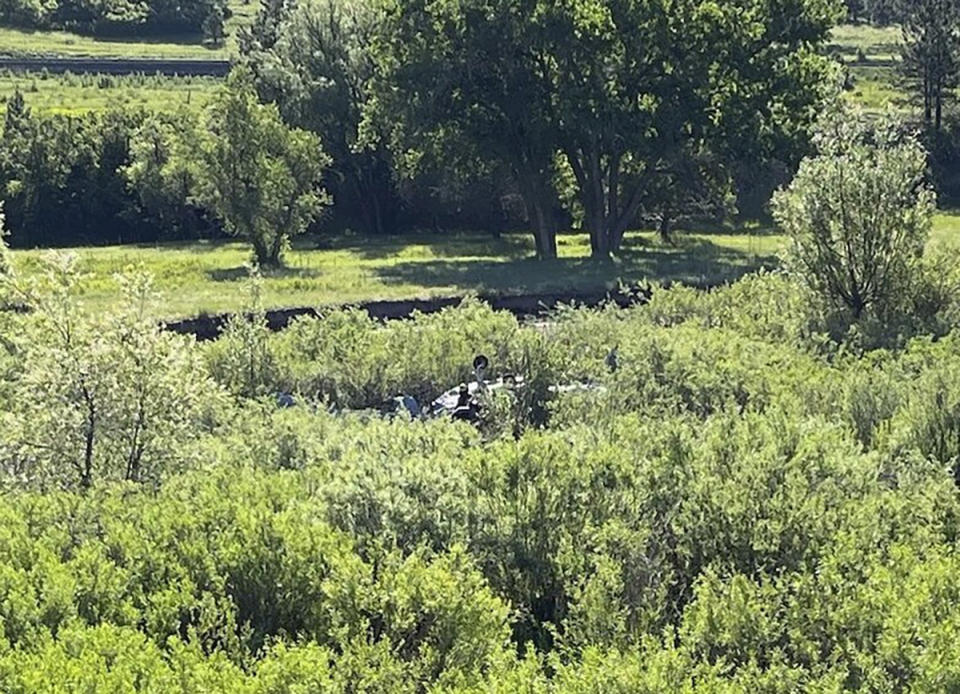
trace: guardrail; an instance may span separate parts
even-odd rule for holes
[[[199,76],[222,77],[227,75],[231,67],[231,62],[226,60],[176,59],[131,58],[63,57],[38,57],[0,56],[0,69],[18,72],[39,72],[44,71],[57,74],[69,73],[78,74],[90,73],[116,75],[146,74],[148,75],[159,74],[167,76]]]

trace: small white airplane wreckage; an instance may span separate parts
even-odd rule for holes
[[[509,374],[497,379],[486,379],[490,364],[490,360],[482,353],[473,360],[473,380],[447,390],[427,405],[421,405],[415,397],[407,394],[397,395],[377,410],[382,416],[391,417],[404,414],[414,419],[426,419],[445,418],[477,424],[481,421],[485,399],[498,391],[518,391],[526,386],[525,379],[521,376]],[[572,392],[605,392],[605,386],[588,382],[549,386],[548,391],[553,394],[562,394]],[[281,393],[276,396],[277,407],[284,408],[293,407],[300,404],[299,399],[288,393]],[[604,360],[608,370],[612,372],[618,369],[618,351],[615,347]]]

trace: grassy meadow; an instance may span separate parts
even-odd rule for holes
[[[457,295],[470,292],[529,293],[579,289],[591,290],[644,280],[712,285],[728,282],[757,269],[775,267],[784,238],[758,226],[731,231],[678,234],[674,245],[661,243],[653,232],[631,232],[619,257],[604,263],[591,260],[588,238],[582,234],[564,234],[559,239],[559,259],[543,263],[533,259],[532,240],[526,235],[505,235],[498,240],[483,234],[418,234],[376,239],[352,236],[298,238],[287,258],[286,267],[265,275],[263,300],[268,308],[332,305],[366,301]],[[94,308],[107,308],[117,300],[117,284],[113,276],[129,267],[141,267],[152,274],[163,296],[164,317],[172,318],[237,310],[245,300],[240,281],[247,275],[248,247],[237,241],[199,241],[194,242],[67,249],[78,254],[87,276],[83,283],[86,304]],[[960,240],[960,215],[941,214],[936,217],[933,243],[954,243]],[[46,250],[23,250],[14,253],[28,263]]]
[[[0,117],[5,111],[7,98],[19,89],[33,113],[75,115],[118,107],[142,108],[153,111],[171,111],[183,106],[200,109],[204,107],[219,83],[218,79],[210,77],[122,76],[90,75],[53,75],[42,73],[17,73],[8,71],[0,73]]]
[[[229,48],[236,42],[230,38],[223,47],[205,47],[199,35],[147,37],[95,37],[63,31],[45,31],[0,27],[0,54],[112,58],[156,58],[224,59],[229,56]]]
[[[258,7],[257,3],[243,0],[231,0],[227,3],[231,13],[225,25],[227,38],[223,45],[215,47],[204,44],[201,36],[195,34],[142,37],[96,37],[64,31],[36,31],[0,26],[0,55],[31,55],[128,58],[200,59],[223,60],[235,54],[239,29],[252,23]]]
[[[726,282],[762,267],[774,267],[781,238],[758,230],[735,233],[695,233],[678,235],[676,245],[662,244],[652,232],[631,233],[619,258],[604,263],[591,260],[587,235],[567,233],[558,239],[560,257],[554,261],[535,261],[532,240],[526,234],[508,234],[496,240],[485,234],[413,234],[395,238],[337,237],[299,238],[287,256],[286,267],[265,275],[264,298],[267,307],[330,305],[373,300],[456,295],[471,292],[523,293],[578,289],[615,288],[619,282],[636,282],[644,279],[702,284]],[[158,287],[164,294],[164,313],[169,317],[235,311],[245,299],[239,280],[246,278],[250,247],[237,241],[199,241],[195,242],[68,249],[78,254],[87,277],[82,285],[89,306],[106,308],[118,298],[114,275],[129,267],[142,267],[154,276]],[[15,251],[28,262],[47,250]]]
[[[900,27],[875,27],[867,25],[842,25],[834,29],[828,49],[844,64],[850,75],[850,88],[846,96],[853,102],[870,112],[881,112],[891,106],[898,110],[905,110],[909,108],[907,95],[900,86],[897,73],[901,36]]]

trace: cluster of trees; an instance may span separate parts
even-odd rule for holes
[[[745,185],[746,173],[795,164],[803,152],[813,115],[830,94],[831,62],[817,51],[837,17],[834,3],[811,0],[782,6],[763,2],[706,5],[696,2],[611,2],[562,4],[512,0],[483,0],[453,4],[314,1],[265,5],[243,46],[265,99],[276,102],[288,122],[316,131],[330,147],[334,171],[373,211],[372,225],[382,224],[385,176],[392,165],[398,176],[435,171],[454,181],[486,173],[508,178],[533,229],[538,255],[548,258],[556,255],[557,210],[564,209],[589,232],[594,255],[603,257],[618,249],[625,231],[644,213],[660,217],[666,230],[672,217],[695,202],[716,208]]]
[[[656,222],[665,238],[679,215],[724,215],[747,204],[756,191],[762,205],[811,150],[814,120],[835,97],[834,65],[819,49],[837,15],[831,1],[811,0],[780,8],[761,1],[730,4],[608,2],[562,6],[503,0],[423,7],[413,2],[307,0],[264,3],[253,26],[241,36],[242,63],[203,115],[115,111],[78,118],[32,116],[18,94],[10,101],[0,148],[0,178],[14,243],[27,245],[188,237],[222,231],[248,238],[261,265],[279,263],[286,240],[320,222],[380,234],[407,226],[465,225],[497,232],[512,227],[531,229],[539,257],[555,256],[557,230],[574,223],[589,233],[595,257],[617,253],[627,229],[641,222]],[[941,131],[945,105],[960,72],[960,14],[953,0],[924,0],[901,7],[905,35],[903,72],[916,87],[931,134]],[[934,171],[950,193],[950,141],[933,137]]]
[[[141,108],[112,109],[77,116],[37,114],[30,109],[22,92],[9,98],[0,141],[0,199],[4,202],[11,245],[32,247],[190,239],[237,232],[259,246],[266,263],[274,250],[283,251],[283,239],[304,229],[308,221],[320,218],[326,226],[366,228],[364,217],[371,209],[362,196],[351,196],[326,152],[330,147],[311,132],[288,127],[277,114],[276,108],[256,102],[248,77],[240,69],[202,113],[188,108],[160,114]],[[391,198],[373,229],[383,232],[404,227],[433,227],[473,224],[475,228],[501,228],[496,183],[478,180],[476,186],[440,193],[427,176],[395,189],[388,168],[378,192],[387,191]],[[235,186],[229,203],[224,194],[228,185],[241,183],[240,174],[255,186],[246,191]],[[289,219],[280,210],[291,200],[297,201]],[[227,206],[248,205],[247,212],[233,206],[226,217]],[[238,219],[249,211],[256,218]],[[272,168],[277,161],[284,161],[282,169]]]
[[[20,93],[16,92],[8,101],[0,147],[0,187],[12,243],[36,245],[76,244],[107,240],[118,242],[139,240],[151,234],[149,222],[136,213],[133,198],[121,171],[130,161],[130,135],[143,119],[143,114],[116,110],[79,117],[54,116],[40,117],[33,114]]]
[[[943,126],[945,105],[954,99],[954,93],[960,81],[960,4],[954,0],[922,0],[906,5],[902,17],[903,43],[901,72],[922,106],[925,124],[939,135]]]
[[[905,7],[909,6],[914,0],[844,0],[848,19],[853,23],[866,22],[874,25],[887,26],[901,21]]]
[[[657,290],[646,307],[560,311],[546,327],[529,327],[474,300],[440,313],[384,325],[353,309],[300,320],[282,334],[268,332],[252,282],[250,313],[233,319],[220,339],[206,344],[162,332],[154,318],[155,291],[143,276],[126,276],[123,303],[112,311],[87,313],[78,294],[75,260],[52,253],[36,272],[24,273],[9,253],[0,254],[0,298],[29,312],[0,312],[0,592],[0,689],[9,692],[88,690],[287,692],[791,692],[801,690],[949,691],[960,686],[954,636],[960,613],[960,571],[955,550],[960,501],[960,303],[957,292],[930,313],[902,311],[899,323],[886,308],[925,283],[915,254],[930,218],[930,194],[916,182],[921,153],[908,137],[878,138],[836,125],[775,206],[796,243],[789,273],[756,275],[709,294],[682,287]],[[524,387],[490,396],[481,426],[358,413],[401,391],[426,399],[465,377],[478,350],[491,356],[493,374],[523,374]],[[853,275],[871,251],[882,268],[864,283],[880,288],[860,308],[838,281],[816,281],[807,266],[845,263]],[[855,225],[879,226],[861,248],[847,252]],[[294,391],[300,404],[279,408],[274,394]],[[880,172],[861,181],[845,172],[871,166]],[[850,217],[826,215],[842,196]],[[552,385],[583,380],[596,388],[556,389]],[[618,345],[616,369],[603,357]]]
[[[899,68],[900,74],[922,108],[924,124],[939,134],[943,125],[945,105],[953,99],[955,90],[960,82],[960,4],[955,0],[847,0],[847,8],[850,21],[866,21],[878,25],[899,25],[903,34],[900,50],[901,62]]]
[[[19,91],[9,100],[0,147],[0,176],[5,183],[4,196],[15,243],[37,245],[108,240],[118,242],[156,238],[189,238],[209,228],[214,219],[225,231],[249,240],[261,264],[277,263],[289,236],[302,232],[318,214],[325,200],[320,178],[326,163],[318,137],[283,125],[274,107],[261,105],[241,70],[220,90],[200,119],[190,112],[154,116],[143,111],[114,110],[82,117],[33,117]]]
[[[15,26],[33,29],[64,29],[90,34],[105,35],[202,34],[213,40],[222,41],[224,32],[224,22],[229,12],[225,0],[180,0],[176,2],[165,0],[110,0],[99,2],[81,0],[0,0],[0,25]]]
[[[264,3],[254,25],[240,38],[243,60],[263,104],[273,104],[286,127],[318,136],[317,160],[327,164],[322,184],[336,202],[338,219],[373,233],[392,231],[408,220],[440,222],[446,208],[457,211],[473,225],[498,231],[514,223],[532,228],[539,257],[556,256],[556,231],[572,222],[589,231],[594,255],[603,258],[619,249],[625,230],[642,219],[655,219],[666,236],[676,217],[693,212],[723,215],[758,189],[763,203],[807,150],[814,117],[834,93],[833,63],[819,50],[838,14],[830,0],[806,0],[779,5],[759,0],[732,3],[603,1],[562,5],[514,0],[479,0],[457,4],[310,1]],[[17,235],[31,232],[11,205],[11,225]]]

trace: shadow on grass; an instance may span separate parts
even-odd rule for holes
[[[498,237],[482,233],[424,233],[420,232],[388,237],[376,237],[348,235],[318,240],[323,249],[350,251],[364,260],[387,260],[414,248],[424,248],[430,256],[442,258],[464,258],[479,256],[505,258],[512,260],[520,260],[534,254],[533,238],[528,234],[505,234]]]
[[[303,278],[313,278],[321,276],[322,272],[317,269],[290,267],[261,269],[261,276],[266,279]],[[243,266],[210,270],[205,273],[210,280],[217,282],[232,282],[243,281],[250,277],[250,268]]]
[[[131,36],[98,36],[94,37],[98,42],[115,44],[136,46],[142,44],[150,45],[159,44],[170,44],[188,46],[201,46],[208,49],[212,52],[216,52],[220,47],[204,42],[203,34],[172,34],[166,35],[158,34],[156,35],[146,35],[141,37]]]
[[[375,270],[380,279],[386,284],[412,284],[427,287],[452,287],[462,291],[472,290],[511,293],[550,291],[564,289],[581,289],[612,288],[621,282],[628,283],[643,280],[690,283],[700,285],[715,285],[733,281],[750,272],[776,266],[777,260],[772,256],[748,254],[703,240],[686,240],[676,247],[656,245],[637,238],[614,259],[567,258],[545,261],[530,259],[496,261],[484,260],[429,260],[400,262]]]

